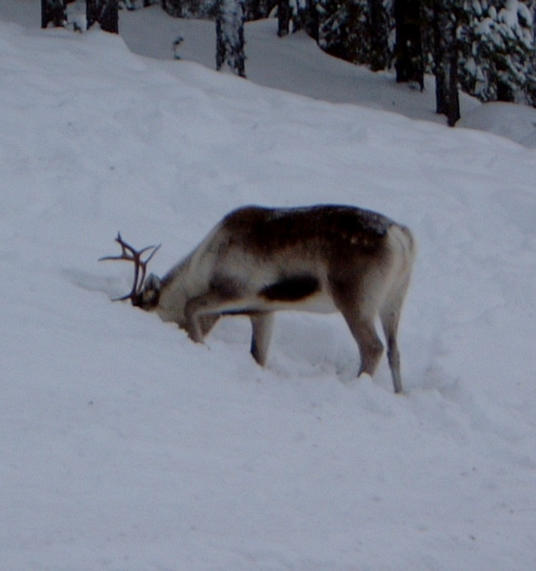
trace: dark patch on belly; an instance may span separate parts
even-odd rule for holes
[[[260,291],[260,295],[266,299],[272,301],[286,301],[290,302],[300,300],[312,295],[321,289],[318,279],[311,275],[298,275],[294,276],[285,277],[274,283],[267,286]]]

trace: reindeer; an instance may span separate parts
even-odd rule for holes
[[[120,298],[148,311],[154,310],[163,320],[176,322],[196,342],[202,342],[221,315],[248,315],[252,326],[251,354],[260,366],[265,364],[272,331],[274,312],[282,310],[301,310],[317,312],[340,311],[358,345],[361,358],[359,373],[373,376],[383,351],[383,345],[376,332],[375,317],[379,315],[387,343],[387,353],[395,393],[402,391],[397,333],[402,306],[408,286],[415,253],[415,244],[409,229],[378,213],[350,206],[332,205],[317,205],[303,208],[267,208],[255,206],[242,207],[227,214],[189,255],[175,266],[161,279],[151,273],[146,279],[147,264],[160,246],[150,246],[139,251],[123,241],[119,233],[116,239],[122,249],[122,254],[100,259],[133,261],[135,268],[134,283],[131,292]]]

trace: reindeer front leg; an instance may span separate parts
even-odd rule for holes
[[[239,297],[230,298],[228,292],[211,291],[207,293],[189,300],[185,307],[185,319],[184,328],[191,339],[196,342],[201,342],[212,326],[222,314],[248,314],[252,325],[251,354],[259,365],[264,366],[267,358],[267,354],[273,327],[273,312],[252,311],[241,305]],[[237,308],[232,308],[234,300]]]
[[[221,315],[227,313],[248,313],[247,309],[244,309],[244,296],[240,294],[243,288],[240,288],[238,282],[231,278],[219,276],[212,279],[210,285],[209,290],[205,293],[194,297],[188,300],[185,305],[184,312],[185,322],[183,326],[192,340],[196,342],[202,342],[204,338]]]
[[[191,339],[195,342],[201,343],[206,335],[221,313],[221,309],[222,305],[225,301],[219,293],[215,292],[211,292],[195,297],[187,302],[184,310],[185,316],[184,328]]]
[[[204,315],[199,318],[200,322],[201,330],[203,338],[207,336],[210,332],[218,320],[220,316],[219,314],[213,314],[211,315]]]

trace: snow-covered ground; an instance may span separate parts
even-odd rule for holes
[[[528,571],[536,568],[536,223],[535,151],[486,132],[458,129],[347,103],[326,102],[305,97],[300,82],[307,80],[300,50],[314,48],[305,37],[278,40],[269,22],[249,27],[284,55],[296,95],[274,90],[185,61],[156,60],[131,53],[123,39],[95,31],[82,35],[38,28],[39,1],[3,0],[0,4],[0,255],[1,283],[0,570],[275,570],[322,571],[486,569]],[[341,316],[279,314],[267,368],[261,370],[248,355],[249,322],[230,317],[219,323],[205,345],[195,345],[176,327],[110,298],[129,289],[132,269],[120,264],[99,264],[96,258],[116,251],[113,239],[118,229],[135,245],[163,242],[150,268],[160,275],[192,248],[227,210],[242,204],[299,205],[321,202],[351,203],[378,210],[410,225],[420,245],[400,332],[406,395],[394,396],[385,359],[374,380],[354,379],[359,357]],[[384,84],[399,111],[424,118],[433,106],[416,115],[414,98],[430,97],[394,86],[388,76],[359,73]],[[168,33],[155,25],[162,15],[154,9],[145,11],[151,24],[138,38],[138,46]],[[130,46],[144,13],[121,15]],[[490,119],[475,125],[490,130],[502,121],[504,106],[490,106]],[[333,76],[345,76],[339,62],[317,52],[323,68],[333,62]],[[264,51],[251,45],[249,76],[256,80],[255,61]],[[329,90],[336,101],[337,81],[329,79]],[[187,24],[173,21],[186,37]]]

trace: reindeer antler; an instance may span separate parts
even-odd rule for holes
[[[122,301],[130,298],[134,304],[135,298],[141,293],[146,275],[147,265],[161,246],[160,244],[156,246],[148,246],[138,251],[122,239],[121,235],[119,232],[115,240],[121,247],[121,255],[117,256],[107,256],[99,258],[99,261],[117,260],[122,261],[131,261],[135,264],[134,279],[133,287],[129,293],[121,297],[112,299],[112,301]],[[141,257],[148,252],[151,252],[144,261]],[[141,267],[141,276],[140,274]]]

